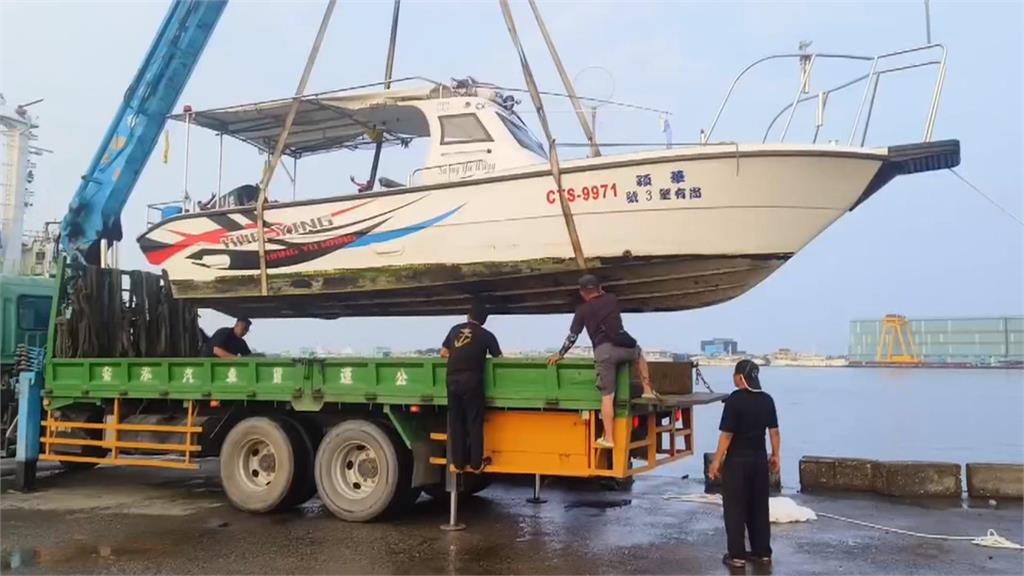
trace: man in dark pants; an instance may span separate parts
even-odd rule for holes
[[[780,463],[780,438],[776,409],[772,397],[761,390],[758,365],[749,360],[742,360],[735,366],[734,383],[736,389],[725,402],[720,425],[720,437],[717,449],[709,469],[709,476],[713,479],[722,476],[724,517],[729,552],[722,558],[728,567],[743,568],[748,558],[760,564],[770,564],[772,555],[770,542],[769,499],[769,471],[778,472]],[[765,430],[771,437],[772,453],[768,458],[765,446]],[[750,553],[745,550],[745,530],[749,537]]]
[[[483,456],[483,437],[485,404],[483,375],[485,358],[489,352],[492,357],[501,357],[501,351],[496,337],[483,327],[489,313],[479,304],[473,304],[466,321],[455,326],[449,332],[442,345],[441,356],[448,358],[446,379],[448,399],[448,431],[450,451],[449,460],[458,471],[466,469],[468,458],[469,472],[480,473],[491,460]]]

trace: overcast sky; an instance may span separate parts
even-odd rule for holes
[[[629,316],[626,327],[647,347],[696,352],[701,338],[732,336],[748,351],[767,352],[779,347],[844,354],[850,320],[899,313],[913,317],[1021,314],[1024,310],[1024,228],[946,172],[901,177],[833,225],[768,280],[732,302],[696,311]],[[800,40],[812,40],[815,51],[872,55],[926,43],[923,1],[899,2],[541,2],[541,8],[568,70],[578,77],[578,91],[668,110],[675,141],[692,141],[708,126],[735,73],[762,55],[795,51]],[[11,104],[45,97],[33,110],[41,123],[39,145],[56,151],[38,161],[35,204],[28,217],[30,228],[61,217],[166,10],[167,2],[57,2],[0,0],[0,89]],[[1019,218],[1024,212],[1022,197],[1022,35],[1024,11],[1020,2],[931,2],[933,40],[949,48],[949,67],[934,139],[959,138],[964,153],[960,172]],[[179,104],[201,109],[285,96],[293,93],[325,2],[230,2]],[[394,74],[443,80],[469,75],[505,86],[523,86],[522,75],[496,2],[420,2],[404,1]],[[255,348],[269,351],[307,346],[403,349],[438,345],[453,318],[259,321],[248,339]],[[310,92],[382,80],[392,3],[341,1],[310,82]],[[798,77],[797,65],[787,62],[750,77],[715,131],[715,140],[759,141],[770,119],[792,98]],[[867,144],[881,146],[920,141],[934,82],[934,68],[884,80]],[[133,239],[145,229],[146,204],[181,197],[184,130],[172,122],[170,161],[164,165],[156,151],[124,212],[123,266],[147,266]],[[354,192],[348,176],[366,177],[369,154],[339,154],[300,161],[298,197],[310,198]],[[494,317],[489,324],[509,349],[557,347],[566,332],[568,317]],[[657,114],[602,110],[597,128],[601,140],[660,141]],[[513,3],[519,28],[542,89],[562,90],[525,3]],[[216,187],[216,138],[196,132],[192,154],[194,195],[203,197]],[[225,187],[259,180],[260,158],[240,144],[226,146]],[[859,89],[830,105],[824,137],[847,140]],[[563,142],[583,140],[566,103],[553,100],[555,131]],[[853,66],[827,68],[819,63],[811,89],[823,89],[867,71]],[[386,154],[380,173],[401,181],[418,159]],[[810,107],[794,123],[793,138],[806,140],[814,126]],[[290,199],[292,189],[279,172],[270,194]],[[223,319],[207,314],[208,329]]]

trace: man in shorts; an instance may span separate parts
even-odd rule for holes
[[[604,436],[595,442],[598,447],[611,449],[614,445],[614,407],[617,366],[624,362],[633,362],[643,387],[643,398],[656,399],[660,398],[651,388],[648,365],[637,342],[623,329],[620,306],[615,295],[603,291],[597,276],[586,274],[579,279],[579,292],[583,302],[576,309],[569,333],[559,352],[549,357],[548,362],[553,365],[560,361],[574,345],[579,335],[585,328],[593,346],[597,376],[597,387],[602,397],[601,411],[604,430]]]

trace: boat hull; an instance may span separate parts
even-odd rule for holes
[[[301,278],[270,277],[269,296],[254,296],[230,298],[192,297],[197,305],[216,309],[231,316],[266,317],[419,316],[464,314],[473,299],[483,300],[494,314],[534,314],[571,312],[577,300],[577,281],[580,273],[573,260],[562,260],[468,265],[428,265],[411,268],[380,269],[347,275],[311,275]],[[771,274],[790,257],[785,254],[735,257],[688,257],[588,259],[588,269],[603,278],[606,289],[617,294],[625,312],[671,311],[706,307],[735,298]],[[230,277],[195,286],[184,280],[175,292],[206,292],[212,288],[227,293],[258,291],[258,279],[249,277]]]
[[[188,214],[163,221],[140,236],[140,246],[151,263],[165,268],[175,295],[230,314],[254,317],[316,317],[456,314],[464,311],[471,298],[485,299],[496,312],[529,314],[571,311],[575,304],[575,282],[579,273],[550,174],[542,168],[385,192],[270,205],[265,212],[268,295],[261,295],[255,209],[247,208]],[[895,175],[913,171],[889,149],[870,150],[829,147],[714,146],[566,162],[563,179],[588,269],[601,277],[629,311],[683,310],[717,304],[738,296],[761,281],[848,210],[858,205]],[[914,149],[913,158],[936,152]]]

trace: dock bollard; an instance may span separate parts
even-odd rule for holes
[[[536,473],[535,478],[533,496],[525,500],[529,503],[536,504],[542,504],[548,501],[540,496],[541,482],[541,475]]]
[[[449,471],[447,479],[447,486],[450,496],[450,513],[448,523],[440,526],[440,529],[446,531],[460,531],[466,529],[466,525],[458,522],[458,479],[455,471]]]

